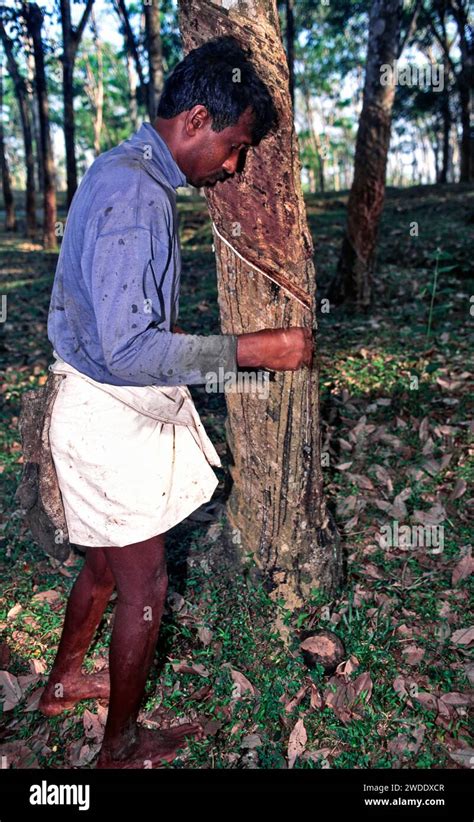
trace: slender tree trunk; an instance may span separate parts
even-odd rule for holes
[[[294,112],[295,100],[295,90],[294,67],[294,41],[295,37],[294,14],[294,0],[285,0],[286,18],[286,52],[288,65],[289,81],[289,88],[291,103]]]
[[[440,165],[440,143],[438,135],[438,124],[436,119],[435,121],[432,134],[432,149],[434,157],[435,175],[435,182],[438,184],[441,172]]]
[[[102,45],[97,37],[96,44],[97,52],[98,72],[96,98],[96,104],[94,124],[94,152],[97,157],[100,153],[100,144],[103,121],[104,95],[103,68],[102,49]]]
[[[74,69],[77,50],[79,44],[93,4],[94,0],[88,0],[77,30],[72,27],[70,0],[60,0],[61,22],[63,41],[62,65],[63,103],[64,109],[63,124],[65,141],[66,157],[67,189],[67,203],[69,208],[77,187],[77,166],[75,148],[74,82]]]
[[[139,87],[137,95],[141,103],[143,93],[147,88],[147,84],[145,80],[142,66],[135,37],[131,26],[125,2],[125,0],[113,0],[114,7],[122,25],[122,32],[126,45],[128,54],[132,57],[137,73],[139,80]]]
[[[95,20],[92,14],[91,26],[93,33],[94,48],[97,59],[97,77],[96,79],[88,58],[86,62],[87,82],[85,90],[94,112],[93,128],[94,134],[94,153],[96,157],[100,154],[100,141],[103,123],[104,86],[103,77],[103,50]]]
[[[7,59],[8,70],[13,81],[20,114],[24,145],[26,172],[26,200],[25,204],[26,222],[26,236],[31,238],[35,236],[36,226],[35,193],[35,168],[32,135],[30,114],[26,84],[19,70],[14,56],[12,39],[6,33],[3,23],[0,18],[0,35]]]
[[[372,293],[372,277],[379,220],[384,200],[387,157],[390,141],[391,119],[395,88],[392,83],[385,84],[381,82],[382,66],[393,66],[399,51],[403,0],[373,0],[370,13],[368,50],[362,112],[360,116],[355,155],[354,176],[348,203],[347,223],[336,275],[329,289],[329,298],[335,302],[350,301],[358,308],[366,309],[370,304]]]
[[[472,91],[462,78],[459,83],[459,88],[461,108],[461,124],[462,130],[460,148],[461,159],[460,182],[472,182],[474,179],[474,153],[473,130],[471,127],[471,99]]]
[[[318,170],[320,190],[323,194],[325,190],[324,173],[324,163],[323,150],[320,137],[316,132],[314,128],[313,117],[313,113],[311,105],[311,101],[309,91],[303,80],[303,93],[305,104],[308,126],[309,135],[314,148],[315,153],[318,159]]]
[[[436,179],[439,183],[444,184],[448,182],[448,175],[450,166],[451,144],[452,114],[451,114],[449,81],[450,75],[450,63],[445,52],[443,58],[444,86],[441,96],[442,137],[442,162],[440,172]],[[431,63],[434,64],[435,60],[431,53],[431,48],[427,52]]]
[[[471,125],[472,109],[472,91],[474,84],[474,31],[468,17],[468,3],[461,0],[448,0],[448,5],[457,24],[459,35],[459,45],[461,56],[461,68],[456,77],[459,90],[461,109],[461,120],[462,132],[460,150],[461,148],[461,159],[460,182],[472,182],[474,178],[474,130]]]
[[[443,92],[442,108],[443,124],[443,142],[442,165],[439,180],[439,182],[443,184],[447,183],[450,158],[450,136],[452,121],[450,107],[450,96],[447,88]]]
[[[149,118],[152,123],[155,120],[158,100],[163,88],[163,75],[162,52],[159,6],[159,0],[145,0],[144,8],[145,16],[145,29],[149,68],[148,95],[147,105]]]
[[[71,56],[67,54],[66,48],[63,55],[63,106],[64,115],[63,124],[66,154],[67,199],[68,209],[71,203],[75,192],[77,188],[77,166],[75,152],[75,130],[74,107],[73,82],[73,73],[74,69]]]
[[[0,62],[0,163],[2,179],[3,196],[5,207],[5,231],[16,231],[17,225],[16,226],[15,204],[12,189],[10,172],[5,147],[3,121],[3,61]]]
[[[272,93],[280,118],[277,133],[268,137],[247,155],[245,170],[216,190],[205,191],[213,224],[222,332],[239,334],[270,327],[316,326],[315,276],[312,239],[308,229],[300,181],[300,163],[288,88],[288,75],[275,0],[254,0],[251,5],[243,0],[227,0],[225,8],[209,0],[182,0],[179,5],[180,27],[186,53],[219,33],[230,34],[251,49],[255,67]],[[332,596],[341,582],[342,564],[340,541],[324,499],[322,481],[317,367],[291,372],[275,372],[267,399],[249,391],[227,394],[227,437],[232,459],[231,473],[233,484],[227,507],[232,557],[245,563],[245,555],[250,552],[273,597],[281,596],[290,606],[299,607],[315,587]]]
[[[461,111],[461,122],[462,132],[460,148],[461,157],[460,170],[460,182],[471,182],[474,178],[474,131],[471,127],[472,89],[474,82],[474,32],[468,17],[468,4],[462,0],[445,0],[434,5],[435,16],[429,17],[428,22],[434,36],[443,50],[445,60],[450,66],[458,88]],[[461,56],[461,67],[458,72],[450,54],[452,43],[448,39],[445,16],[448,9],[452,15],[457,25],[459,37],[459,48]]]
[[[127,70],[129,89],[130,111],[130,115],[133,131],[138,130],[138,116],[137,95],[136,80],[133,68],[134,65],[132,57],[128,51],[126,56],[127,62]]]
[[[43,49],[42,34],[43,16],[40,9],[36,3],[30,3],[28,7],[27,20],[29,31],[33,41],[35,64],[35,83],[39,109],[44,188],[43,201],[43,244],[46,249],[56,249],[57,241],[55,230],[56,226],[56,206],[55,169],[49,122],[49,109]]]
[[[70,4],[69,0],[60,0],[62,34],[63,38],[62,71],[63,103],[63,125],[66,155],[67,201],[67,206],[69,207],[77,187],[77,167],[75,151],[75,132],[74,99],[73,81],[74,77],[75,47],[72,31]]]
[[[40,125],[38,103],[35,92],[35,70],[33,48],[33,44],[29,36],[27,39],[27,72],[28,82],[27,86],[28,94],[28,101],[31,113],[32,128],[34,137],[35,155],[36,185],[39,193],[43,195],[43,182],[44,178],[43,163],[41,148]]]

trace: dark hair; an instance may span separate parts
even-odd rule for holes
[[[258,75],[250,59],[250,49],[244,49],[233,36],[224,36],[210,40],[198,48],[191,50],[183,60],[177,64],[165,82],[157,110],[157,116],[169,119],[200,104],[206,107],[212,119],[211,128],[217,132],[237,123],[240,116],[250,105],[253,110],[252,141],[257,145],[278,123],[278,116],[271,96],[267,87]]]

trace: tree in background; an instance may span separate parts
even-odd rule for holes
[[[12,189],[9,165],[5,147],[3,120],[3,59],[0,63],[0,164],[2,179],[3,196],[5,207],[5,227],[6,231],[16,231],[17,226],[16,223],[15,204]]]
[[[76,63],[76,81],[84,88],[85,94],[77,97],[76,118],[76,151],[78,163],[84,170],[90,162],[91,148],[94,156],[113,147],[128,137],[133,126],[133,122],[130,109],[130,95],[128,85],[127,54],[123,52],[119,53],[111,44],[102,39],[97,22],[97,36],[85,37],[83,41],[83,47],[79,50]]]
[[[43,13],[36,3],[24,3],[23,8],[23,13],[29,33],[33,43],[35,66],[35,86],[39,109],[41,146],[44,188],[43,193],[43,226],[42,239],[45,249],[55,249],[57,244],[56,229],[56,199],[55,166],[50,132],[49,113],[49,108],[42,36],[43,18]]]
[[[160,5],[159,0],[152,0],[144,5],[145,23],[146,45],[148,60],[148,92],[147,97],[148,109],[148,113],[150,121],[154,121],[159,97],[162,91],[163,85],[163,67],[160,22]]]
[[[351,109],[356,108],[361,82],[359,68],[366,50],[367,32],[367,2],[345,5],[344,24],[339,18],[335,24],[332,19],[333,7],[314,3],[310,0],[299,0],[292,7],[291,24],[294,30],[290,38],[288,34],[288,15],[283,4],[281,11],[281,24],[283,29],[289,68],[293,65],[295,98],[294,103],[295,120],[301,142],[302,159],[310,180],[312,190],[323,192],[333,187],[339,189],[343,177],[346,188],[353,163],[353,145]],[[352,80],[345,88],[342,96],[341,78]],[[289,38],[293,43],[291,55],[288,44]]]
[[[371,304],[372,290],[372,278],[379,221],[384,201],[387,158],[390,141],[392,109],[395,95],[395,83],[381,83],[382,66],[389,66],[393,70],[395,62],[400,56],[403,48],[401,38],[403,14],[403,0],[373,0],[370,13],[368,46],[362,111],[360,117],[357,137],[353,180],[348,203],[346,228],[336,274],[329,290],[329,298],[336,303],[348,300],[357,308],[365,309]],[[416,5],[407,32],[411,31]]]
[[[245,48],[250,46],[255,67],[272,94],[279,116],[278,130],[249,153],[242,173],[226,181],[223,190],[208,190],[206,195],[214,230],[222,333],[244,333],[270,327],[314,325],[316,308],[313,251],[301,189],[298,143],[294,129],[287,71],[275,1],[255,0],[251,7],[236,0],[223,6],[207,0],[197,6],[195,0],[180,0],[180,26],[186,52],[219,34],[233,35]],[[342,555],[339,538],[326,506],[323,491],[320,445],[318,368],[293,372],[277,373],[270,383],[267,400],[250,392],[226,393],[228,443],[232,457],[231,472],[233,483],[228,505],[229,540],[233,556],[242,558],[250,551],[272,591],[272,597],[280,596],[295,607],[315,588],[334,593],[342,579]]]
[[[460,144],[461,156],[460,182],[472,182],[474,178],[474,132],[471,127],[472,105],[472,89],[474,85],[474,31],[468,17],[469,6],[467,0],[431,0],[430,4],[425,2],[422,6],[421,22],[429,32],[441,49],[445,66],[445,75],[448,68],[451,70],[459,95],[461,119],[461,140]],[[454,53],[454,38],[448,34],[448,18],[455,22],[457,33],[456,39],[460,55],[460,61],[455,60]],[[421,28],[421,35],[426,42],[426,34]]]
[[[86,52],[85,60],[87,73],[87,81],[84,87],[93,111],[93,125],[94,135],[93,139],[94,153],[96,157],[100,154],[101,148],[101,134],[103,122],[104,96],[103,48],[93,13],[91,13],[91,27],[93,35],[94,53],[97,65],[96,77]]]
[[[295,56],[295,31],[294,8],[294,0],[285,0],[285,5],[286,27],[285,33],[286,47],[286,53],[288,66],[289,82],[289,92],[293,110],[295,106],[295,72],[294,68]]]
[[[8,71],[13,82],[20,115],[24,148],[26,173],[26,199],[25,203],[26,221],[26,236],[31,237],[35,236],[36,226],[35,193],[35,170],[31,116],[26,83],[20,71],[15,54],[21,29],[18,24],[11,26],[14,33],[11,37],[7,32],[5,26],[11,24],[16,17],[14,10],[1,6],[0,13],[0,37],[6,54]]]
[[[143,12],[145,28],[144,34],[145,52],[140,47],[140,39],[135,35],[131,21],[131,16],[137,12],[137,8],[132,4],[127,7],[125,0],[112,0],[114,8],[120,21],[126,49],[131,61],[135,67],[139,80],[139,86],[136,92],[137,103],[145,102],[150,122],[155,119],[157,103],[163,84],[163,59],[159,0],[150,0],[138,9]],[[148,76],[147,80],[143,66],[146,62],[148,66]]]
[[[63,116],[63,125],[65,141],[66,155],[67,187],[67,202],[69,207],[77,187],[77,171],[75,147],[74,81],[74,69],[77,51],[80,42],[91,11],[94,0],[87,0],[86,5],[78,26],[74,28],[72,24],[70,0],[59,0],[60,15],[63,45],[63,53],[61,59],[62,64],[63,98],[64,111]]]

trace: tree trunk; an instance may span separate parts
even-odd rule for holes
[[[25,204],[26,220],[26,236],[31,238],[35,236],[36,226],[35,193],[35,168],[30,114],[26,84],[19,70],[14,56],[12,39],[7,35],[3,24],[0,19],[0,36],[6,53],[8,70],[13,81],[21,119],[25,155],[26,175],[26,200]]]
[[[159,0],[145,0],[144,10],[145,14],[145,28],[148,57],[149,71],[147,103],[148,115],[151,122],[155,120],[159,96],[161,95],[163,84],[162,48],[161,39],[159,5]]]
[[[311,141],[316,155],[318,159],[318,170],[320,190],[323,194],[325,190],[324,175],[324,152],[320,136],[316,132],[314,128],[313,115],[309,90],[305,84],[303,78],[303,95],[304,99],[308,124],[308,129]]]
[[[75,131],[74,108],[73,81],[73,64],[71,55],[65,47],[63,55],[63,122],[66,156],[67,198],[67,207],[69,208],[75,192],[77,188],[77,166],[75,152]]]
[[[35,2],[28,5],[27,22],[29,30],[33,43],[35,63],[35,85],[39,108],[41,143],[41,149],[43,161],[43,179],[44,183],[43,206],[43,244],[46,249],[56,249],[57,242],[55,230],[56,226],[56,205],[55,170],[49,123],[49,110],[42,37],[43,14]]]
[[[286,18],[286,53],[288,65],[289,81],[289,90],[292,107],[294,112],[295,100],[294,60],[294,41],[295,37],[294,16],[294,0],[285,0]]]
[[[133,59],[128,51],[126,56],[127,62],[127,70],[129,89],[130,111],[130,118],[133,131],[137,131],[138,127],[138,117],[137,94],[136,81],[133,66]]]
[[[77,187],[77,167],[75,149],[75,125],[74,102],[74,69],[77,50],[84,29],[94,0],[88,0],[78,27],[74,29],[72,25],[71,17],[70,0],[60,0],[61,22],[63,41],[62,67],[63,99],[64,112],[63,121],[66,155],[67,193],[67,205],[70,206]]]
[[[103,72],[102,44],[97,37],[95,43],[97,50],[98,75],[97,79],[96,100],[94,124],[94,150],[96,158],[100,153],[100,143],[103,121],[104,91]]]
[[[450,136],[452,120],[451,121],[450,100],[449,90],[446,87],[443,92],[442,106],[443,128],[443,141],[442,164],[439,180],[439,183],[446,184],[448,181],[448,175],[450,160]]]
[[[461,124],[462,130],[460,148],[461,159],[460,178],[460,182],[472,182],[474,179],[474,149],[471,125],[471,90],[465,83],[464,78],[460,78],[459,82],[459,86],[461,109]]]
[[[39,193],[43,195],[43,181],[44,177],[43,166],[43,160],[41,150],[40,125],[38,103],[35,93],[35,69],[33,49],[33,44],[30,37],[25,38],[27,45],[27,72],[28,82],[27,86],[28,94],[28,101],[31,113],[32,127],[35,149],[36,186]]]
[[[147,86],[144,77],[143,71],[136,41],[130,22],[125,2],[125,0],[113,0],[114,7],[122,25],[122,32],[125,42],[128,54],[132,57],[137,73],[139,80],[139,86],[137,98],[142,95]]]
[[[69,207],[77,187],[77,168],[75,152],[75,133],[74,100],[73,81],[74,73],[75,51],[72,28],[70,5],[69,0],[60,0],[62,34],[63,38],[62,71],[63,103],[63,125],[65,142],[66,160],[67,194],[67,206]]]
[[[102,44],[100,40],[97,26],[93,14],[91,24],[93,35],[94,48],[97,59],[97,79],[94,77],[94,73],[88,59],[86,57],[86,64],[87,82],[85,88],[86,93],[89,99],[94,112],[93,128],[94,136],[94,153],[96,157],[100,154],[100,141],[103,123],[104,86],[103,77],[103,61]]]
[[[348,300],[354,303],[356,308],[366,308],[371,304],[372,276],[379,220],[384,200],[387,157],[390,141],[391,119],[395,90],[394,84],[381,82],[382,66],[389,65],[392,69],[399,51],[403,2],[399,0],[373,0],[369,19],[369,37],[363,103],[357,137],[353,181],[349,197],[346,229],[336,275],[329,289],[329,298],[336,303]]]
[[[271,327],[316,326],[315,276],[312,239],[308,229],[300,179],[300,162],[288,88],[288,72],[280,32],[275,0],[256,0],[250,5],[242,0],[227,0],[226,8],[209,1],[181,0],[178,11],[185,52],[218,35],[229,34],[251,49],[254,65],[273,96],[280,119],[278,130],[247,155],[245,170],[216,190],[205,191],[213,224],[222,332],[238,334]],[[226,430],[231,459],[232,490],[227,505],[227,533],[233,559],[243,564],[249,552],[273,597],[282,596],[289,607],[299,607],[316,587],[332,597],[342,579],[342,553],[338,534],[323,497],[319,420],[318,372],[315,367],[294,372],[274,372],[267,400],[250,391],[226,394],[227,412]]]
[[[461,109],[461,124],[462,128],[461,145],[461,159],[460,182],[472,182],[474,178],[474,131],[471,126],[472,90],[474,82],[474,32],[468,17],[468,4],[460,0],[449,0],[448,5],[456,22],[460,38],[459,45],[461,56],[461,68],[456,78],[459,90]]]
[[[0,64],[0,163],[2,179],[3,196],[5,207],[5,231],[16,231],[17,226],[16,224],[15,205],[11,183],[11,177],[5,148],[3,122],[3,60]]]

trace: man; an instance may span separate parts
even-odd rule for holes
[[[203,730],[195,722],[159,732],[137,726],[137,718],[156,644],[167,588],[164,533],[211,496],[217,481],[209,465],[221,463],[203,430],[186,384],[204,384],[206,372],[233,371],[242,366],[291,371],[311,363],[312,333],[304,328],[269,329],[242,335],[186,335],[175,326],[178,310],[180,259],[174,189],[184,185],[212,186],[235,174],[249,146],[257,145],[278,122],[271,97],[247,56],[232,37],[215,39],[189,53],[166,81],[154,124],[145,123],[133,137],[97,158],[85,175],[70,207],[52,293],[47,331],[57,359],[51,370],[66,374],[53,408],[50,439],[71,541],[86,547],[86,560],[69,598],[59,649],[39,707],[47,715],[55,715],[86,697],[109,698],[109,711],[97,767],[134,768],[156,766],[175,757],[188,735],[200,736]],[[108,671],[88,677],[81,672],[82,661],[115,586],[118,592]],[[241,82],[233,82],[238,68]]]

